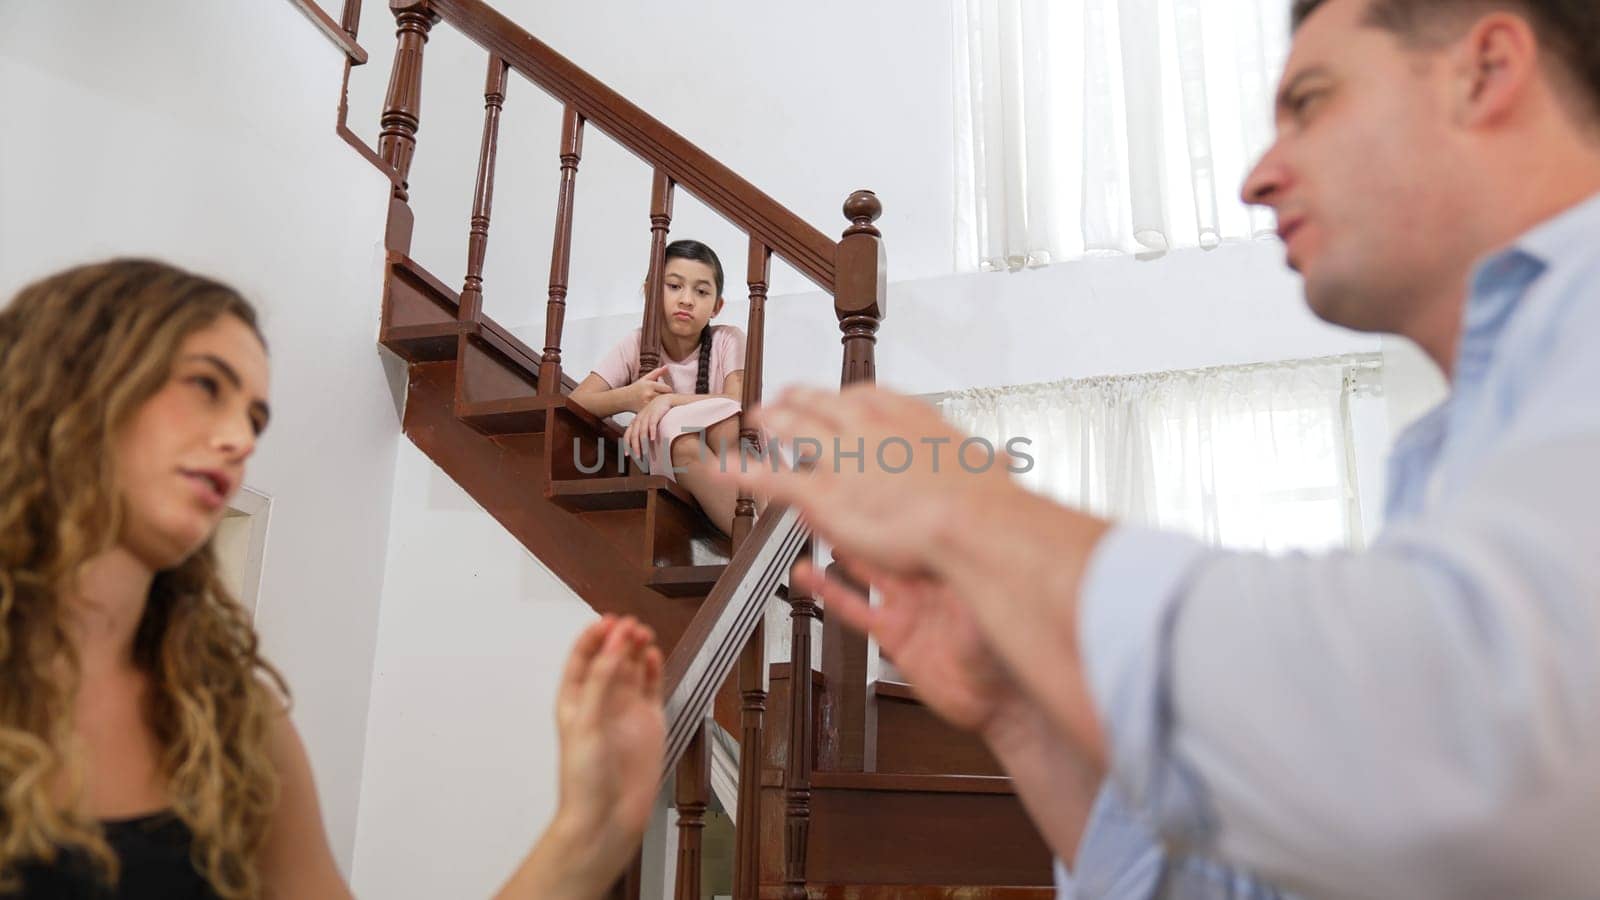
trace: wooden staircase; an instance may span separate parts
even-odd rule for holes
[[[596,611],[636,616],[653,626],[670,655],[667,663],[669,744],[662,777],[675,780],[679,821],[678,899],[700,897],[699,837],[710,789],[704,720],[711,714],[742,744],[734,895],[740,899],[1051,898],[1049,854],[994,760],[981,743],[932,717],[905,684],[868,680],[868,643],[832,622],[811,598],[788,595],[782,585],[790,565],[813,548],[793,511],[771,508],[757,520],[751,499],[742,498],[731,538],[712,525],[682,488],[611,454],[598,470],[592,461],[598,445],[616,448],[619,429],[572,403],[561,356],[574,193],[585,127],[599,127],[655,169],[650,221],[652,252],[647,297],[657,298],[674,192],[680,185],[748,233],[749,324],[744,407],[760,402],[766,289],[774,253],[832,295],[844,345],[843,384],[875,377],[874,339],[886,307],[886,267],[875,196],[857,191],[844,204],[849,226],[835,242],[478,0],[392,0],[398,40],[378,148],[356,147],[391,180],[380,342],[410,367],[402,426],[407,436]],[[545,347],[532,349],[482,314],[483,263],[489,232],[498,130],[510,71],[547,91],[565,106]],[[429,32],[442,20],[488,52],[484,129],[464,279],[459,292],[409,258],[412,218],[406,181],[418,131],[424,48]],[[776,597],[789,603],[791,656],[806,677],[764,659],[763,613]],[[346,73],[367,58],[356,42],[360,0],[348,0],[337,28],[348,40]],[[642,357],[659,352],[658,303],[644,305]],[[820,671],[809,665],[817,622],[822,635]],[[615,896],[638,897],[637,868]],[[359,146],[344,124],[341,104],[340,137]],[[747,446],[758,436],[742,427]]]

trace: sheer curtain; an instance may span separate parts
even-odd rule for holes
[[[956,18],[957,267],[1014,270],[1092,254],[1156,255],[1183,246],[1214,247],[1225,240],[1267,236],[1275,230],[1270,214],[1245,207],[1236,197],[1248,168],[1270,143],[1272,98],[1288,45],[1287,0],[957,0]]]
[[[1103,377],[1020,387],[959,392],[940,400],[941,410],[952,422],[1001,448],[1017,437],[1030,441],[1018,446],[1034,459],[1031,470],[1018,477],[1030,488],[1119,521],[1186,532],[1218,545],[1271,552],[1361,547],[1364,540],[1355,441],[1356,406],[1381,399],[1380,356],[1367,354],[1334,358],[1117,377]]]

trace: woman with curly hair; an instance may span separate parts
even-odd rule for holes
[[[0,314],[0,897],[165,898],[349,897],[327,842],[304,749],[289,717],[284,681],[262,657],[248,616],[220,579],[210,542],[268,420],[266,351],[251,305],[225,285],[152,261],[120,260],[69,270],[24,288]],[[605,618],[583,633],[570,657],[556,707],[561,740],[561,797],[555,821],[503,888],[501,897],[599,897],[632,856],[654,799],[664,728],[660,704],[661,657],[647,628],[634,621]]]

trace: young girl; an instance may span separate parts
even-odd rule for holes
[[[210,542],[268,421],[266,352],[251,305],[224,285],[153,262],[119,261],[71,270],[27,287],[0,314],[0,678],[0,896],[32,898],[349,898],[329,849],[305,752],[288,714],[283,680],[261,656],[249,617],[220,581]],[[632,855],[653,803],[664,731],[660,701],[660,655],[643,625],[607,618],[585,632],[572,654],[557,702],[561,745],[560,801],[555,822],[504,887],[502,898],[599,897]]]
[[[738,490],[729,480],[716,478],[722,452],[737,454],[745,359],[745,334],[735,326],[709,324],[723,308],[724,271],[712,249],[697,241],[679,239],[666,247],[664,260],[661,340],[664,364],[641,376],[639,369],[641,330],[637,328],[608,352],[572,394],[572,399],[602,418],[622,412],[636,413],[624,432],[629,453],[649,461],[650,469],[679,482],[695,496],[712,522],[726,532],[731,531]]]

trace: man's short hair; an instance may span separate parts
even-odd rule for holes
[[[1593,123],[1600,123],[1600,0],[1367,0],[1366,23],[1393,32],[1409,42],[1424,45],[1436,38],[1439,30],[1426,27],[1463,18],[1466,13],[1505,9],[1523,15],[1533,27],[1541,44],[1561,65],[1585,102],[1586,117]],[[1292,29],[1297,31],[1309,16],[1329,0],[1293,0],[1291,11]]]

